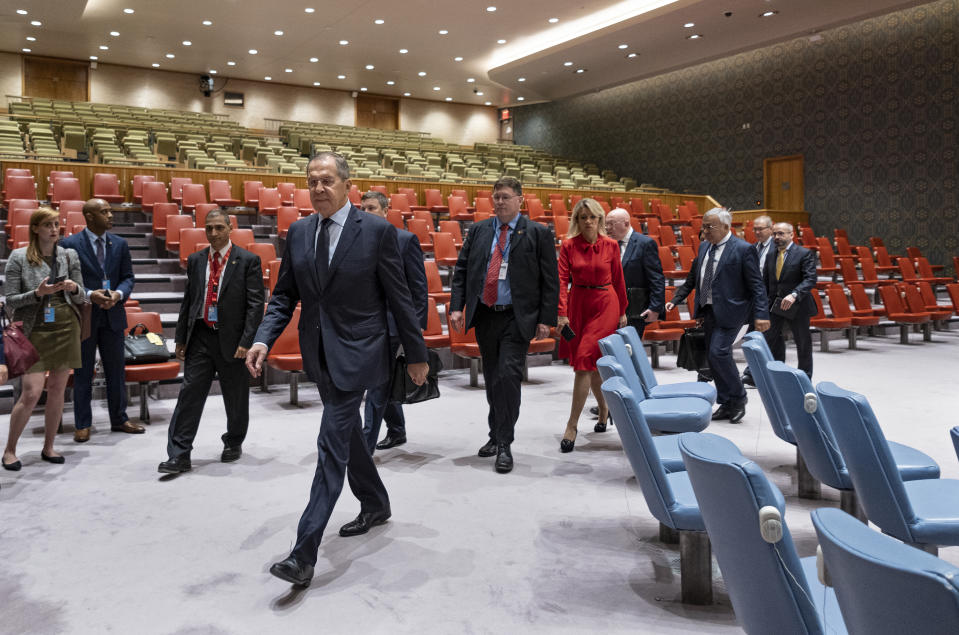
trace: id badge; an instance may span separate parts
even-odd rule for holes
[[[217,322],[217,305],[211,305],[208,310],[208,314],[207,317],[208,321],[213,322]]]
[[[499,271],[498,280],[506,280],[507,276],[508,262],[505,261],[501,263]]]
[[[56,318],[55,313],[55,307],[46,307],[44,310],[44,323],[54,323]]]
[[[106,279],[102,280],[102,286],[101,288],[105,290],[111,290],[111,283],[109,279]]]

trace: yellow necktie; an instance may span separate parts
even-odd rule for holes
[[[780,277],[783,266],[786,249],[779,249],[776,264],[776,275],[777,281]]]

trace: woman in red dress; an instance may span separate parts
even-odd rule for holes
[[[583,198],[573,209],[568,237],[562,244],[559,259],[560,294],[557,329],[561,330],[568,324],[576,336],[570,341],[560,340],[560,357],[568,358],[575,372],[571,412],[560,448],[563,453],[573,451],[577,431],[578,420],[590,389],[599,403],[599,421],[596,425],[596,431],[605,431],[608,409],[600,388],[601,382],[596,363],[600,355],[598,341],[626,325],[627,298],[618,242],[606,236],[603,208],[592,198]]]

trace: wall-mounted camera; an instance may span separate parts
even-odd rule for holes
[[[209,75],[201,75],[199,81],[199,86],[205,97],[210,97],[214,89],[214,82],[213,78]]]
[[[725,11],[723,14],[724,16],[728,18],[732,16],[734,12],[730,11]]]

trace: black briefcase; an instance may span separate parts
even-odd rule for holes
[[[438,373],[444,368],[437,353],[431,349],[427,349],[429,366],[426,380],[423,385],[418,386],[413,382],[408,373],[408,364],[404,355],[397,356],[393,368],[393,373],[391,385],[391,400],[404,404],[411,404],[438,398],[440,394],[438,383]]]
[[[701,327],[687,328],[680,339],[677,357],[677,366],[688,370],[697,371],[708,366],[707,357],[707,349],[705,339],[705,330]]]
[[[125,365],[135,365],[161,363],[169,361],[171,356],[161,335],[151,332],[143,323],[139,323],[130,329],[124,340],[124,349]]]

